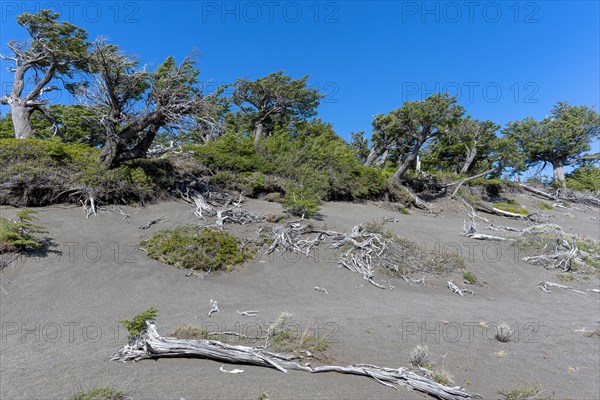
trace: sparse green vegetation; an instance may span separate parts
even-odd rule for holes
[[[123,400],[127,398],[124,393],[118,390],[112,388],[100,387],[96,387],[76,394],[69,398],[69,400]]]
[[[247,247],[243,247],[238,239],[226,231],[208,228],[203,228],[196,225],[184,225],[171,229],[165,229],[157,232],[141,245],[148,251],[148,256],[161,262],[181,268],[208,271],[224,270],[228,271],[232,269],[234,265],[242,263],[251,257],[252,253]]]
[[[539,201],[538,204],[538,208],[539,206],[540,210],[553,210],[554,208],[554,207],[550,205],[543,201]]]
[[[526,215],[530,214],[528,210],[520,205],[516,200],[512,199],[508,199],[508,200],[500,202],[494,203],[494,207],[501,210],[517,214]]]
[[[562,273],[557,275],[557,277],[562,281],[568,282],[576,280],[574,274],[570,273]]]
[[[145,321],[150,320],[155,320],[158,315],[158,310],[156,306],[152,306],[147,309],[134,317],[130,320],[122,320],[118,322],[128,331],[130,339],[140,336],[146,329]]]
[[[463,279],[466,280],[464,281],[470,284],[476,284],[478,280],[477,276],[473,273],[469,271],[465,271],[463,275]]]
[[[499,391],[499,393],[502,397],[503,400],[553,400],[556,398],[554,396],[550,396],[545,394],[543,388],[540,386],[535,386],[519,385],[521,386],[516,386],[510,389],[504,389]]]
[[[454,383],[450,374],[444,370],[434,370],[432,373],[432,377],[434,381],[438,383],[443,385],[448,386]]]

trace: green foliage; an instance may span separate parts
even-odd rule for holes
[[[465,271],[463,275],[463,279],[470,284],[476,284],[478,280],[477,276],[473,273],[469,271]]]
[[[321,193],[319,193],[319,185],[314,182],[306,182],[308,183],[293,184],[289,184],[286,190],[286,194],[284,198],[283,205],[284,209],[293,215],[303,217],[310,217],[316,213],[319,210],[321,202]]]
[[[147,309],[134,317],[130,320],[122,320],[118,322],[128,331],[130,339],[142,335],[146,330],[146,326],[145,321],[149,320],[154,321],[158,315],[158,310],[156,306],[152,306]]]
[[[552,210],[555,208],[551,205],[550,205],[543,201],[539,201],[538,203],[538,207],[542,210]]]
[[[69,400],[125,400],[126,398],[125,394],[118,390],[110,388],[100,387],[96,387],[76,394],[69,398]]]
[[[0,217],[0,252],[26,251],[41,247],[40,239],[35,235],[39,233],[46,233],[47,231],[44,227],[33,223],[37,218],[36,216],[37,212],[33,210],[25,209],[17,212],[17,217],[16,221],[10,221],[4,218]]]
[[[513,154],[509,162],[514,169],[518,171],[543,163],[550,163],[556,168],[577,163],[583,153],[590,150],[591,143],[600,137],[600,117],[596,111],[585,106],[572,106],[565,102],[559,102],[553,108],[550,116],[540,121],[530,117],[523,120],[509,123],[503,131],[504,138],[507,142],[506,151]]]
[[[206,166],[217,171],[226,170],[235,172],[258,171],[263,172],[269,170],[266,164],[255,150],[252,139],[247,136],[236,134],[227,134],[222,137],[210,141],[203,145],[188,145],[184,146],[185,150],[193,151],[195,158]]]
[[[149,240],[142,243],[146,248],[150,257],[164,263],[181,268],[207,271],[216,270],[231,270],[234,265],[246,261],[251,255],[251,251],[242,247],[240,241],[232,235],[222,230],[203,228],[196,225],[185,225],[170,229],[164,229],[152,235]]]
[[[500,202],[494,203],[494,207],[501,210],[517,214],[528,215],[529,211],[525,208],[520,205],[515,199],[510,199]]]
[[[566,175],[566,184],[567,188],[579,191],[588,191],[596,194],[600,193],[600,168],[594,165],[586,165],[575,169],[574,171]]]
[[[8,139],[0,139],[0,163],[3,167],[0,171],[0,204],[16,204],[28,206],[39,206],[64,201],[78,201],[78,197],[68,197],[69,191],[78,188],[83,192],[93,193],[98,200],[113,203],[126,203],[138,201],[146,202],[164,196],[173,183],[173,172],[170,163],[164,160],[137,160],[111,170],[102,167],[97,158],[100,152],[98,149],[80,144],[66,144],[55,139],[48,140],[28,139],[24,140]]]
[[[233,104],[237,106],[238,110],[236,114],[232,116],[236,120],[233,124],[238,129],[235,133],[254,133],[258,129],[262,130],[262,135],[267,136],[274,132],[277,127],[287,126],[291,123],[307,119],[316,115],[316,110],[323,95],[319,94],[317,90],[307,87],[308,75],[296,80],[280,71],[279,71],[253,81],[239,78],[236,82],[232,100]]]
[[[372,122],[373,128],[372,140],[376,149],[382,155],[384,150],[388,151],[392,160],[397,164],[398,168],[394,175],[394,179],[398,180],[403,176],[414,161],[425,143],[432,138],[440,136],[458,124],[464,112],[463,108],[457,104],[457,99],[447,94],[435,94],[421,101],[406,102],[399,108],[392,111],[388,114],[376,116]]]
[[[499,129],[498,125],[490,121],[480,121],[469,116],[462,119],[445,134],[436,136],[432,142],[428,144],[422,156],[423,169],[429,172],[437,170],[466,174],[482,172],[491,167],[494,160],[493,156],[499,145],[496,133]]]

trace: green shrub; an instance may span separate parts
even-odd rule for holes
[[[0,204],[11,204],[29,206],[42,206],[59,202],[78,202],[81,194],[93,194],[98,201],[110,203],[148,202],[165,196],[174,181],[174,172],[169,160],[137,160],[126,163],[115,169],[104,168],[98,161],[99,149],[80,144],[66,144],[54,139],[45,140],[31,139],[20,140],[12,139],[0,139],[0,146],[0,189]],[[78,195],[68,196],[77,191]]]
[[[207,271],[218,270],[231,270],[234,265],[246,261],[252,254],[251,250],[242,247],[238,239],[225,231],[208,228],[203,228],[196,225],[185,225],[172,229],[164,229],[151,236],[149,240],[141,243],[146,248],[150,257],[164,263],[181,268]]]
[[[470,284],[476,284],[478,280],[477,276],[471,272],[470,271],[466,271],[463,275],[464,280]]]
[[[228,134],[215,140],[209,142],[203,145],[185,145],[183,150],[192,151],[195,158],[210,169],[219,170],[227,170],[236,172],[255,171],[260,171],[264,172],[269,169],[266,164],[255,150],[253,139],[247,136],[235,134]]]
[[[37,220],[36,211],[25,209],[17,212],[17,220],[14,222],[0,217],[0,253],[9,252],[25,251],[41,247],[41,243],[39,238],[34,234],[41,233],[46,233],[47,231],[44,227],[34,224],[33,221]]]
[[[586,165],[578,168],[566,176],[566,186],[570,189],[580,191],[588,191],[596,194],[600,192],[600,168],[593,165]]]
[[[283,200],[283,206],[286,211],[295,216],[298,216],[304,218],[313,216],[320,208],[321,200],[321,196],[315,188],[307,187],[299,187],[290,183],[286,191],[286,194]]]
[[[125,400],[126,398],[125,394],[115,389],[109,388],[96,387],[86,391],[78,393],[72,396],[69,400]]]
[[[122,320],[118,322],[128,331],[130,339],[136,337],[140,336],[146,329],[145,320],[155,320],[158,314],[158,310],[156,306],[152,306],[147,309],[134,317],[133,319],[129,320]]]
[[[529,211],[525,208],[520,205],[516,200],[512,199],[508,199],[508,200],[501,202],[494,203],[494,207],[500,210],[522,215],[529,215]]]
[[[553,210],[554,208],[554,207],[550,205],[543,201],[539,201],[538,203],[538,207],[542,210]]]

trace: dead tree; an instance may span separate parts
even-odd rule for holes
[[[13,65],[8,70],[13,73],[13,84],[10,93],[0,97],[0,104],[10,106],[15,135],[18,140],[35,136],[30,120],[32,113],[38,111],[47,118],[54,127],[55,133],[59,133],[58,127],[47,105],[48,101],[41,96],[51,91],[60,90],[58,86],[50,84],[53,80],[58,79],[64,80],[73,77],[76,70],[86,70],[87,36],[86,31],[67,22],[58,22],[59,14],[48,10],[42,10],[36,14],[25,13],[17,17],[18,24],[25,28],[31,37],[30,41],[24,42],[10,41],[7,45],[13,55],[0,55],[3,60],[12,61]],[[34,84],[32,89],[24,93],[26,82],[31,79]]]

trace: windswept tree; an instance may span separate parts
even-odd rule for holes
[[[369,150],[369,140],[365,136],[364,131],[357,132],[351,132],[350,137],[350,145],[357,151],[357,156],[362,163],[366,163],[367,160],[370,153]]]
[[[60,15],[49,10],[41,10],[38,14],[25,13],[17,16],[17,22],[29,32],[30,39],[24,42],[10,41],[7,45],[11,51],[12,55],[0,55],[2,59],[12,61],[13,84],[10,92],[0,98],[0,103],[10,106],[15,138],[26,138],[34,136],[35,132],[30,121],[31,114],[38,111],[54,124],[54,118],[43,95],[53,90],[60,90],[59,86],[52,85],[53,81],[72,78],[77,70],[85,70],[87,66],[86,55],[89,47],[86,31],[68,22],[59,22]],[[33,81],[33,87],[26,90],[26,84],[29,80]]]
[[[104,128],[105,143],[99,159],[109,167],[115,167],[125,161],[145,157],[160,128],[174,128],[181,129],[194,124],[191,116],[198,111],[202,104],[202,97],[196,85],[198,81],[198,71],[193,58],[187,58],[178,66],[173,57],[169,57],[153,72],[147,72],[145,67],[140,67],[138,62],[133,56],[123,53],[118,47],[100,39],[96,43],[92,51],[90,60],[93,77],[92,83],[79,85],[77,91],[81,94]]]
[[[232,101],[238,108],[238,117],[254,135],[256,145],[262,137],[272,134],[278,125],[290,124],[300,119],[306,119],[316,115],[316,110],[323,96],[314,89],[307,87],[308,76],[295,80],[279,71],[254,81],[240,79],[236,80]]]
[[[492,121],[481,121],[474,119],[469,115],[464,118],[445,135],[438,136],[427,148],[423,162],[433,168],[449,170],[456,173],[465,174],[490,168],[492,163],[490,156],[496,149],[498,145],[498,138],[496,134],[500,127]]]
[[[562,188],[566,188],[564,166],[575,165],[595,156],[584,156],[584,152],[590,151],[592,142],[600,138],[600,117],[596,111],[585,106],[572,106],[565,102],[559,102],[552,108],[551,115],[538,122],[531,116],[519,121],[509,123],[502,133],[510,148],[520,156],[513,164],[514,170],[523,170],[527,168],[548,164],[552,165],[555,182]]]
[[[372,142],[374,150],[367,161],[368,164],[371,159],[386,158],[388,154],[397,161],[397,169],[393,176],[394,181],[399,181],[415,161],[423,145],[430,139],[446,134],[458,124],[464,112],[463,108],[458,105],[455,97],[444,94],[435,94],[422,101],[405,102],[403,106],[385,115],[379,115],[374,118]]]

